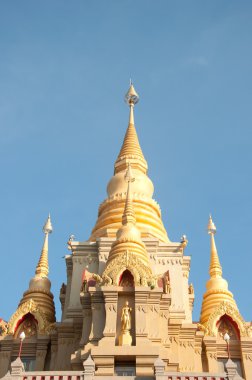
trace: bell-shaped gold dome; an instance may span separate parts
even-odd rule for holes
[[[133,200],[136,219],[136,225],[140,232],[142,237],[154,237],[163,242],[170,242],[161,218],[161,211],[159,206],[156,201],[152,198],[154,190],[153,183],[147,175],[148,166],[141,149],[135,127],[134,122],[134,116],[133,109],[139,98],[132,84],[125,98],[130,108],[130,112],[129,123],[122,146],[114,167],[114,175],[109,182],[107,188],[108,198],[99,206],[98,218],[89,240],[92,241],[99,237],[115,237],[117,231],[121,225],[121,218],[123,213],[127,190],[127,184],[124,179],[129,163],[135,180],[131,186],[132,202]]]
[[[103,275],[104,275],[110,278],[113,284],[118,285],[120,276],[124,270],[129,270],[134,278],[135,284],[142,285],[147,285],[148,280],[150,280],[152,274],[149,257],[144,244],[141,239],[141,234],[136,225],[136,221],[133,203],[131,196],[131,184],[134,183],[135,179],[132,174],[130,163],[125,175],[125,180],[128,182],[127,193],[122,221],[122,225],[117,232],[116,236],[116,240],[112,245],[106,265]]]

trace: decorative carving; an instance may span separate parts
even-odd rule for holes
[[[19,307],[16,311],[12,316],[8,324],[7,329],[7,333],[10,334],[14,334],[17,324],[23,316],[29,313],[31,313],[35,318],[38,322],[38,332],[42,334],[48,333],[51,327],[51,325],[48,321],[45,314],[42,311],[35,302],[31,298],[30,300],[26,302],[19,306]]]
[[[103,279],[97,274],[92,274],[92,278],[99,284],[102,284],[103,283]]]
[[[160,317],[163,318],[168,319],[168,317],[167,312],[162,312],[164,311],[160,312]]]
[[[3,321],[5,320],[0,320],[0,336],[3,336],[7,334],[8,327],[7,322]]]
[[[171,343],[173,342],[177,344],[178,344],[178,338],[174,336],[170,336],[169,339]]]
[[[37,327],[38,329],[37,323],[33,315],[29,313],[25,317],[24,315],[24,320],[20,324],[18,328],[15,333],[15,337],[19,337],[21,332],[24,332],[26,337],[32,337],[37,335]]]
[[[252,335],[251,327],[247,326],[245,322],[241,316],[237,308],[234,307],[228,303],[224,301],[213,311],[213,312],[210,316],[206,324],[202,325],[203,324],[198,324],[198,328],[203,331],[204,331],[206,335],[216,337],[218,332],[217,323],[220,318],[225,314],[231,317],[231,319],[235,321],[237,323],[240,333],[241,336],[246,337],[251,337]]]
[[[139,305],[138,304],[137,310],[140,312],[146,313],[147,312],[146,307],[147,306]]]
[[[195,352],[196,355],[201,355],[202,351],[202,349],[200,348],[195,348],[194,352]]]
[[[171,292],[170,280],[169,275],[169,271],[167,272],[166,273],[163,278],[163,292],[166,294],[170,294]]]
[[[88,290],[88,280],[86,279],[84,279],[82,283],[80,291],[84,293],[86,293]]]
[[[103,274],[102,278],[104,283],[104,285],[112,285],[112,281],[111,277],[107,276],[109,275]]]
[[[194,288],[192,283],[191,283],[188,288],[188,293],[190,294],[194,294]]]
[[[60,291],[60,295],[65,295],[66,293],[66,284],[64,283],[62,283]]]
[[[148,282],[150,282],[152,278],[152,274],[151,269],[142,262],[136,255],[132,253],[127,250],[124,254],[117,257],[112,261],[108,265],[103,272],[102,277],[104,285],[112,285],[110,284],[118,285],[121,274],[126,270],[130,271],[134,278],[134,282],[136,286],[147,286]]]
[[[149,305],[149,310],[158,314],[159,314],[159,308],[158,308],[154,305],[150,306]]]
[[[252,361],[252,355],[250,354],[245,354],[244,356],[245,360],[249,360]]]
[[[215,353],[210,353],[208,354],[211,359],[213,359],[217,360],[217,354]]]

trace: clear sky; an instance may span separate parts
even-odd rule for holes
[[[189,241],[186,253],[192,256],[190,280],[194,284],[196,296],[193,320],[198,320],[205,283],[208,278],[209,252],[209,239],[206,228],[210,211],[217,228],[216,242],[225,277],[234,295],[241,313],[246,320],[252,320],[251,286],[252,172],[252,119],[251,110],[252,88],[252,1],[213,0],[209,1],[116,0],[96,1],[73,0],[13,1],[4,0],[0,5],[0,122],[1,210],[0,227],[1,235],[0,286],[1,292],[0,317],[8,320],[16,308],[33,275],[41,250],[43,238],[42,227],[50,211],[54,228],[49,244],[50,276],[57,309],[57,318],[60,319],[59,289],[66,276],[64,255],[68,253],[66,243],[70,234],[82,241],[87,239],[95,223],[99,204],[106,198],[106,185],[113,172],[113,165],[120,148],[128,121],[128,110],[123,100],[131,77],[140,96],[140,101],[135,110],[135,121],[141,145],[149,166],[149,174],[155,185],[155,198],[161,206],[164,224],[172,241],[179,241],[181,234],[186,234]]]

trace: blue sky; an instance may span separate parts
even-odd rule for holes
[[[142,148],[149,165],[149,174],[155,185],[155,198],[161,206],[164,224],[172,241],[177,241],[185,233],[190,241],[185,253],[192,255],[190,280],[194,284],[196,296],[193,319],[198,320],[205,283],[208,278],[209,252],[209,237],[205,231],[210,211],[218,230],[216,241],[224,274],[234,295],[241,313],[246,320],[251,320],[251,284],[252,172],[252,127],[251,105],[252,93],[252,5],[250,1],[152,1],[148,0],[66,1],[5,1],[0,3],[0,116],[1,216],[0,220],[1,240],[1,298],[0,317],[8,320],[15,309],[33,274],[39,257],[43,239],[42,227],[49,211],[55,229],[50,238],[50,276],[57,309],[57,318],[60,320],[59,289],[66,276],[63,256],[68,253],[66,245],[69,235],[73,233],[78,240],[87,240],[95,222],[99,205],[106,196],[106,186],[113,173],[113,165],[120,148],[127,125],[128,111],[123,99],[131,77],[140,96],[140,101],[135,110],[135,121]]]

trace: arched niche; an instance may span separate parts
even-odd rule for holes
[[[28,312],[30,313],[25,314],[18,322],[15,329],[14,338],[19,338],[21,332],[24,332],[26,338],[35,337],[37,336],[38,328],[38,322],[32,313]]]
[[[216,324],[217,334],[217,353],[218,371],[221,372],[225,371],[225,365],[229,357],[237,366],[238,375],[243,376],[243,365],[241,352],[240,339],[240,332],[239,327],[236,321],[232,319],[232,317],[224,313],[219,319]],[[227,343],[224,338],[227,333],[230,339]]]
[[[28,301],[19,306],[15,313],[12,316],[8,324],[8,333],[14,335],[17,329],[17,328],[24,317],[26,315],[29,313],[33,315],[37,322],[38,327],[38,331],[40,334],[44,334],[49,327],[50,325],[45,315],[35,302],[32,299]]]
[[[121,275],[119,279],[119,286],[126,287],[134,287],[135,283],[134,281],[134,277],[130,271],[131,270],[126,269]]]
[[[213,312],[210,316],[208,320],[208,321],[204,327],[207,332],[207,335],[217,337],[218,330],[217,325],[218,325],[218,321],[224,316],[230,317],[231,322],[232,320],[235,326],[237,325],[237,328],[239,332],[239,336],[250,336],[251,334],[249,327],[247,327],[245,322],[241,316],[237,308],[227,302],[223,301]]]
[[[240,339],[240,333],[239,328],[236,322],[229,316],[225,314],[217,321],[216,328],[217,326],[217,341],[220,342],[224,340],[224,337],[226,333],[228,334],[230,338],[230,342],[235,341],[239,341]]]

